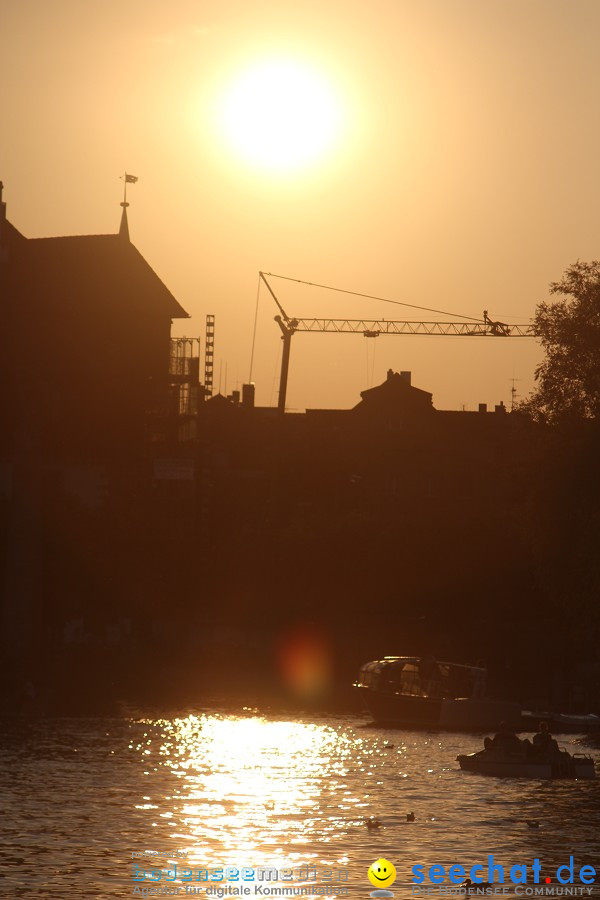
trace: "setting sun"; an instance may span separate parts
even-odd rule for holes
[[[219,109],[219,116],[222,132],[229,146],[249,164],[266,170],[284,172],[302,168],[315,162],[331,148],[341,131],[342,104],[326,77],[317,70],[295,60],[278,58],[259,62],[239,73],[227,87]]]

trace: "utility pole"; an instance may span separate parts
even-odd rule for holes
[[[518,394],[515,384],[516,381],[520,381],[520,379],[514,377],[511,379],[511,413],[514,409],[516,400],[519,395]]]

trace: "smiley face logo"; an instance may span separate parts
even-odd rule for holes
[[[384,858],[380,858],[371,864],[368,870],[368,878],[373,885],[378,888],[386,888],[393,884],[396,878],[396,870],[393,864]]]

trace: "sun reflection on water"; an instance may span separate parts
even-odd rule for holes
[[[308,887],[306,896],[314,896],[305,868],[331,869],[339,879],[346,875],[349,895],[364,895],[368,865],[382,856],[392,860],[398,871],[397,889],[410,890],[412,867],[415,863],[448,865],[466,860],[477,862],[487,847],[506,860],[532,853],[528,834],[523,832],[523,819],[543,817],[549,855],[563,852],[563,808],[585,799],[591,814],[581,817],[578,852],[587,863],[588,845],[595,832],[597,791],[600,783],[551,785],[555,813],[552,825],[538,785],[510,780],[506,784],[465,774],[456,764],[456,753],[477,749],[482,739],[475,736],[386,731],[362,726],[360,722],[339,718],[311,722],[213,714],[130,722],[130,748],[138,771],[143,772],[143,788],[138,795],[136,811],[143,831],[157,836],[150,846],[185,850],[185,865],[198,873],[229,866],[294,870],[294,885]]]
[[[399,873],[394,885],[397,897],[410,897],[412,867],[484,862],[490,851],[504,866],[542,856],[547,871],[564,864],[572,853],[578,865],[597,865],[598,829],[600,828],[600,781],[488,779],[462,772],[455,761],[457,753],[475,751],[481,745],[481,736],[392,731],[365,726],[359,717],[323,717],[311,722],[272,720],[244,714],[188,716],[179,719],[12,721],[0,740],[0,788],[3,796],[2,840],[0,847],[1,896],[21,897],[38,885],[46,897],[132,897],[132,877],[138,866],[149,872],[157,865],[165,877],[176,861],[183,882],[182,867],[192,868],[195,885],[205,877],[199,873],[228,866],[293,870],[294,887],[306,884],[305,896],[315,897],[318,888],[334,886],[337,875],[347,875],[348,897],[366,897],[370,890],[366,870],[380,856],[391,860]],[[197,892],[213,900],[211,885],[200,885]],[[528,819],[540,821],[539,830],[527,827]],[[334,885],[327,885],[325,871],[332,871]],[[316,879],[302,873],[317,870]]]
[[[352,791],[340,792],[352,753],[357,751],[357,739],[328,726],[286,721],[269,721],[262,718],[227,718],[215,716],[190,717],[161,722],[163,737],[158,751],[161,765],[170,770],[177,783],[173,786],[170,811],[178,829],[169,838],[188,848],[188,863],[208,867],[215,865],[290,866],[315,859],[314,841],[326,844],[339,829],[347,826],[348,813],[354,810],[359,818],[368,796]],[[327,863],[345,864],[346,858],[343,854]],[[139,744],[138,751],[145,753],[147,748]]]
[[[429,735],[412,733],[403,736],[357,727],[357,723],[342,719],[312,722],[269,719],[258,716],[209,714],[179,718],[132,723],[139,737],[130,743],[148,776],[143,805],[138,806],[165,845],[185,850],[185,866],[204,871],[226,867],[271,867],[302,872],[306,866],[331,867],[335,878],[349,878],[357,891],[371,862],[387,852],[397,858],[399,837],[403,853],[414,859],[423,843],[440,840],[436,803],[414,831],[406,831],[407,811],[431,804],[431,781],[441,779],[439,797],[451,788],[458,774],[447,764],[446,750]],[[435,775],[431,768],[432,754],[436,757]],[[427,836],[420,829],[427,822]],[[299,874],[297,884],[307,883]]]

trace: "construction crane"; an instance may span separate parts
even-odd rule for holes
[[[258,272],[281,313],[273,317],[281,329],[283,344],[278,405],[278,413],[283,414],[285,410],[291,343],[292,336],[298,332],[316,332],[350,334],[360,334],[368,338],[375,338],[381,335],[409,335],[530,338],[536,336],[533,325],[509,324],[492,320],[488,314],[488,310],[484,310],[482,320],[473,320],[461,322],[453,321],[418,321],[371,319],[295,318],[288,316],[265,276],[285,278],[271,273]]]

